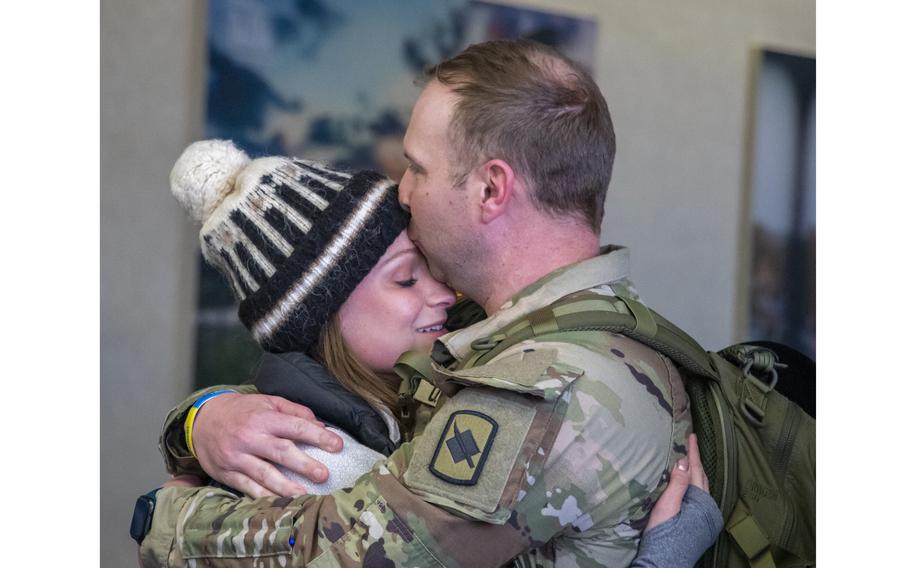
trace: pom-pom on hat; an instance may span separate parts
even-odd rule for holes
[[[271,352],[305,351],[315,346],[321,330],[406,226],[410,217],[398,204],[396,183],[376,172],[366,171],[351,173],[332,169],[315,162],[283,157],[269,157],[252,160],[230,141],[209,140],[192,143],[177,161],[170,175],[171,189],[178,201],[201,224],[200,242],[204,258],[226,277],[239,303],[239,316],[261,346]]]

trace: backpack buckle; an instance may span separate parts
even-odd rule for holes
[[[476,339],[470,345],[471,349],[475,351],[488,351],[494,348],[507,337],[504,333],[498,333],[493,335]]]
[[[755,370],[756,374],[769,375],[770,377],[767,381],[771,389],[776,386],[778,377],[777,370],[788,368],[786,364],[780,362],[778,356],[773,350],[763,347],[746,344],[738,344],[722,350],[720,354],[731,363],[741,368],[744,374],[748,375],[751,371]]]
[[[754,375],[746,373],[742,384],[743,386],[740,398],[740,409],[746,419],[756,427],[764,427],[764,422],[765,414],[764,410],[767,403],[767,395],[773,388],[773,384],[776,384],[776,372],[772,382],[766,382]]]
[[[746,358],[746,362],[743,368],[743,372],[748,375],[753,368],[758,372],[769,376],[768,383],[770,389],[774,389],[778,381],[778,376],[777,369],[783,369],[788,365],[778,362],[777,356],[772,350],[757,348],[747,353]]]

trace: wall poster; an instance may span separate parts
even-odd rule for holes
[[[471,43],[498,38],[529,37],[554,46],[592,71],[596,44],[596,23],[592,20],[487,2],[459,0],[404,0],[382,3],[361,0],[209,0],[207,47],[208,51],[205,138],[229,138],[252,156],[283,154],[327,161],[337,167],[375,169],[399,180],[406,166],[402,153],[402,140],[412,106],[420,91],[413,81],[426,66],[453,55]],[[215,270],[206,265],[200,256],[200,280],[197,322],[196,386],[242,382],[252,375],[260,351],[238,319],[230,289]]]
[[[814,358],[815,352],[815,59],[767,50],[761,53],[757,85],[751,187],[751,254],[749,275],[747,339],[775,341],[786,344]]]

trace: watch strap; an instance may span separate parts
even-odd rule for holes
[[[157,493],[161,488],[157,488],[137,498],[134,508],[132,520],[130,526],[130,536],[140,545],[145,537],[151,529],[156,502]]]

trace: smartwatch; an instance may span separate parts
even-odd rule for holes
[[[155,509],[157,493],[161,488],[159,487],[146,494],[140,496],[136,501],[130,528],[130,536],[140,545],[150,530]]]

